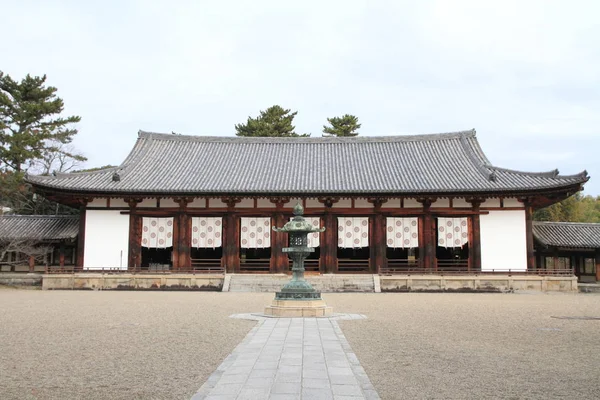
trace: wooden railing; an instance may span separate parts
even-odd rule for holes
[[[367,273],[370,271],[369,266],[369,259],[364,259],[360,260],[354,259],[338,259],[338,266],[337,271],[343,273]]]
[[[264,259],[248,259],[240,260],[240,271],[245,272],[270,272],[270,258]]]
[[[469,270],[469,259],[436,259],[436,266],[438,270],[454,269],[459,268]]]
[[[213,273],[223,273],[225,270],[222,264],[222,258],[214,259],[197,259],[191,258],[191,269],[198,272]]]
[[[318,272],[320,271],[319,266],[319,259],[306,259],[304,262],[305,271],[310,272]],[[289,271],[291,271],[292,266],[293,262],[290,258],[289,260]]]
[[[411,269],[416,269],[420,268],[420,260],[416,259],[387,259],[387,266],[380,269],[382,272],[381,273],[389,274],[393,274],[397,272],[401,273]]]
[[[397,266],[393,268],[380,268],[380,275],[387,275],[400,274],[407,275],[416,274],[457,275],[529,275],[552,276],[573,276],[574,272],[573,269],[558,269],[554,270],[538,269],[522,271],[524,270],[512,270],[509,268],[505,269],[476,271],[468,269],[467,267],[444,267],[443,269],[437,268],[424,268],[417,266]]]
[[[219,274],[224,273],[224,268],[218,268],[182,269],[174,269],[152,270],[135,268],[137,269],[123,269],[112,267],[88,269],[79,269],[71,267],[47,267],[45,273],[49,274],[66,274],[81,273],[122,274],[154,274],[158,275],[169,274],[205,274],[210,273]]]

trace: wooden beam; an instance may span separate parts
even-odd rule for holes
[[[533,237],[533,209],[530,205],[526,205],[525,213],[526,215],[526,238],[527,260],[527,270],[535,270],[535,259]]]
[[[76,265],[75,268],[77,270],[83,270],[84,262],[85,237],[86,221],[86,204],[81,204],[79,212],[79,227],[77,245]]]

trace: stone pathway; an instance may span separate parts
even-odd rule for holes
[[[252,314],[239,314],[231,317],[259,320],[257,325],[223,362],[194,396],[192,400],[208,399],[212,400],[281,399],[291,400],[298,399],[306,400],[319,399],[345,400],[356,399],[380,399],[336,322],[337,319],[364,319],[364,316],[355,314],[338,314],[330,318],[266,318]]]

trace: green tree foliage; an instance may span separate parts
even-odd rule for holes
[[[323,133],[331,136],[344,137],[353,137],[358,135],[358,130],[361,126],[356,116],[346,114],[341,117],[337,117],[327,118],[328,123],[329,121],[330,126],[324,125],[323,128]]]
[[[72,125],[80,121],[80,116],[59,117],[64,108],[63,100],[56,95],[57,88],[50,86],[45,86],[46,76],[38,77],[27,76],[19,82],[15,81],[8,75],[0,72],[0,167],[5,171],[14,171],[18,173],[26,170],[37,162],[47,159],[49,155],[59,153],[79,161],[84,161],[86,157],[69,151],[64,145],[70,143],[77,131]]]
[[[63,100],[56,95],[57,88],[45,85],[46,76],[38,77],[27,76],[19,82],[0,71],[0,205],[9,208],[16,214],[61,214],[74,212],[70,208],[51,201],[33,193],[32,188],[23,181],[26,171],[44,174],[55,172],[67,172],[87,159],[76,152],[70,144],[77,130],[73,125],[81,120],[78,116],[61,117],[64,107]]]
[[[235,124],[236,136],[253,137],[304,137],[310,135],[304,134],[298,134],[294,131],[295,127],[292,123],[294,118],[298,112],[293,112],[289,109],[284,109],[277,104],[264,111],[260,111],[260,115],[256,118],[248,117],[246,124]]]
[[[584,196],[579,193],[560,202],[539,210],[534,213],[534,219],[539,221],[570,222],[581,222],[600,223],[600,196],[595,197],[591,196]]]

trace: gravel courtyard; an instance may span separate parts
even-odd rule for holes
[[[550,316],[600,317],[600,295],[525,294],[325,294],[325,300],[339,312],[364,313],[368,320],[338,322],[382,399],[423,398],[600,398],[600,320],[555,319]],[[256,322],[228,318],[229,314],[260,311],[272,298],[272,294],[250,293],[138,292],[83,292],[0,289],[0,399],[188,399],[248,332]]]

